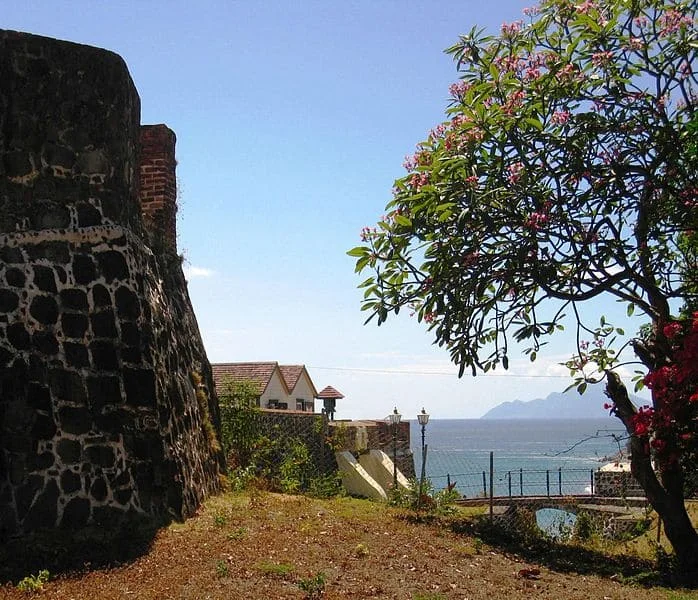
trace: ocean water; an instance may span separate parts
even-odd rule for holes
[[[593,471],[616,458],[619,452],[625,449],[627,436],[616,419],[610,417],[605,419],[487,420],[430,420],[425,430],[425,442],[427,446],[426,474],[436,489],[444,487],[450,481],[462,495],[469,497],[489,494],[490,476],[490,452],[493,452],[494,474],[492,480],[495,495],[580,494],[591,492],[593,484]],[[419,477],[421,466],[421,428],[414,420],[411,424],[411,444],[414,455],[416,472]]]

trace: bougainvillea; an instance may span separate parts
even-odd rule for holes
[[[461,79],[450,87],[451,100],[445,121],[436,125],[405,163],[407,174],[395,182],[393,198],[376,228],[363,230],[362,245],[351,250],[358,272],[370,270],[372,275],[363,281],[363,310],[380,324],[406,306],[448,351],[462,374],[506,367],[519,342],[533,361],[547,340],[572,319],[577,329],[576,356],[568,364],[583,392],[591,366],[605,379],[614,414],[622,420],[632,437],[632,469],[665,523],[666,532],[684,566],[698,574],[698,536],[688,520],[683,502],[682,467],[693,433],[694,378],[687,358],[696,344],[688,322],[675,312],[682,305],[698,309],[698,200],[698,168],[696,102],[698,98],[696,2],[686,0],[544,0],[518,21],[504,24],[495,36],[474,29],[446,51],[455,59]],[[648,329],[634,340],[602,318],[586,323],[579,305],[595,298],[610,298],[647,317]],[[637,411],[614,369],[621,363],[620,349],[633,350],[652,393],[652,404]]]
[[[695,468],[698,434],[698,312],[694,312],[688,320],[670,322],[661,329],[667,345],[666,363],[648,372],[644,378],[644,385],[652,391],[653,405],[642,406],[630,421],[635,435],[643,439],[645,452],[656,455],[656,464],[661,468],[672,468],[681,460]]]

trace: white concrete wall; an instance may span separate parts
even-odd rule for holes
[[[394,481],[394,464],[391,458],[385,453],[379,450],[372,450],[359,456],[359,463],[364,469],[383,489],[387,491],[393,487]],[[397,480],[398,486],[408,490],[409,482],[399,469],[397,471]]]
[[[350,495],[382,500],[387,500],[387,493],[368,473],[357,461],[351,453],[346,451],[336,453],[336,458],[341,479],[344,487]]]

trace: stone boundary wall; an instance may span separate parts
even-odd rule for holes
[[[645,497],[645,492],[637,481],[630,472],[624,471],[602,471],[598,470],[594,472],[594,491],[595,495],[606,497]]]
[[[174,154],[174,134],[162,125],[140,129],[140,100],[123,60],[109,51],[0,29],[0,340],[0,538],[53,527],[79,528],[91,524],[112,524],[131,514],[183,518],[193,513],[205,496],[218,490],[223,457],[212,434],[219,425],[218,407],[210,369],[186,287],[181,262],[167,236],[144,227],[139,198],[142,136],[164,142],[163,153]],[[164,196],[171,197],[175,179],[173,157],[165,179],[157,175]],[[151,160],[153,147],[143,155]],[[175,206],[164,211],[174,216]]]
[[[283,410],[261,410],[259,414],[263,430],[274,437],[289,440],[293,438],[299,438],[306,446],[310,454],[312,463],[316,470],[317,476],[330,475],[338,471],[333,449],[327,444],[327,418],[323,415],[297,412],[293,413]]]
[[[336,472],[337,467],[334,451],[347,450],[357,455],[368,450],[383,450],[392,460],[392,436],[389,424],[382,421],[329,421],[324,414],[295,413],[284,410],[260,410],[260,416],[263,430],[276,439],[290,439],[296,437],[305,443],[311,455],[311,459],[316,467],[318,475],[327,475]],[[397,445],[397,465],[401,472],[408,478],[415,476],[413,456],[410,447],[410,427],[408,422],[403,422],[398,426]]]

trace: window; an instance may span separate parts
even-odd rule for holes
[[[296,410],[300,411],[304,411],[305,409],[305,400],[301,398],[297,398],[296,401]]]

